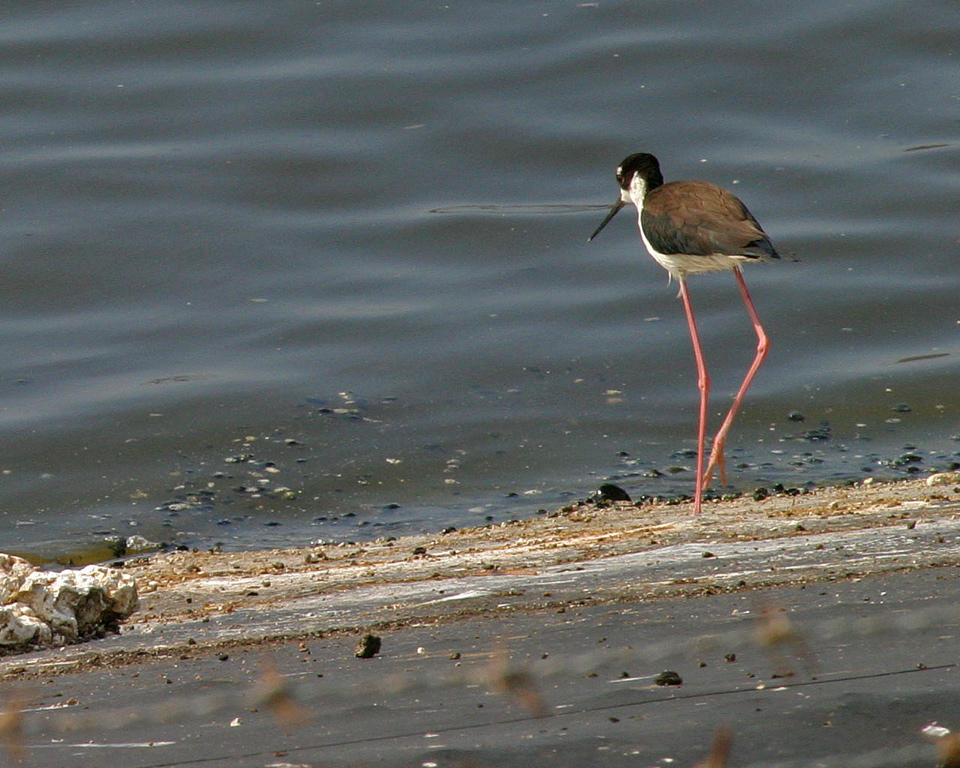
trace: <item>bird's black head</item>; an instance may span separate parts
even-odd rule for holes
[[[640,174],[647,191],[651,191],[663,184],[663,178],[657,158],[649,153],[635,153],[624,159],[618,167],[616,174],[619,186],[624,190],[629,190],[631,182],[635,175]]]
[[[621,193],[600,225],[588,239],[588,243],[597,235],[625,204],[632,201],[638,206],[646,193],[664,184],[657,159],[653,155],[646,153],[635,153],[623,160],[617,169],[616,174]],[[638,175],[642,184],[632,189],[633,184]]]

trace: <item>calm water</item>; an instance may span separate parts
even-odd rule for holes
[[[140,535],[153,541],[246,548],[372,537],[530,516],[614,480],[634,494],[692,492],[692,458],[697,408],[696,378],[681,306],[663,271],[641,249],[634,216],[624,213],[590,246],[586,241],[617,192],[612,171],[625,155],[642,149],[660,156],[667,179],[702,178],[731,187],[744,199],[790,261],[750,268],[746,275],[773,347],[730,439],[731,484],[737,489],[904,474],[904,454],[922,471],[956,460],[958,424],[960,11],[956,3],[643,2],[451,4],[211,0],[203,3],[89,2],[74,8],[42,1],[7,10],[0,34],[0,215],[0,427],[0,549],[40,558],[106,557],[104,538]],[[730,274],[691,280],[720,414],[752,357],[755,341]]]

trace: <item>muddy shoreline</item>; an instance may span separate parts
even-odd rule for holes
[[[130,560],[122,566],[139,584],[142,608],[125,622],[120,635],[77,646],[0,659],[0,675],[18,677],[138,663],[179,654],[186,658],[239,645],[268,645],[319,636],[446,622],[513,611],[563,611],[579,605],[690,596],[867,577],[876,573],[960,565],[960,474],[944,473],[927,479],[820,489],[799,495],[774,495],[761,501],[745,498],[709,503],[699,517],[690,516],[690,504],[579,503],[530,520],[373,542],[251,552],[172,552]]]
[[[924,520],[960,517],[960,474],[939,475],[954,478],[954,483],[930,485],[926,479],[820,489],[799,496],[777,495],[758,502],[749,497],[711,503],[696,517],[689,515],[690,504],[580,503],[538,518],[436,534],[419,535],[361,543],[233,553],[175,552],[134,560],[125,567],[140,583],[143,608],[138,620],[174,620],[197,617],[240,600],[244,605],[268,605],[324,590],[344,590],[366,585],[528,572],[542,567],[581,562],[680,545],[769,540],[894,526],[905,527]]]

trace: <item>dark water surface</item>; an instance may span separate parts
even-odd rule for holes
[[[824,482],[947,466],[957,458],[960,253],[960,9],[956,2],[503,3],[231,2],[88,2],[77,8],[43,1],[7,10],[0,32],[0,215],[0,427],[0,550],[65,559],[98,556],[104,538],[140,535],[152,541],[251,548],[370,537],[506,520],[585,495],[609,477],[635,494],[691,492],[697,381],[677,289],[641,249],[634,216],[624,213],[590,246],[585,242],[616,193],[613,168],[630,151],[657,153],[668,179],[701,178],[729,186],[745,200],[783,253],[801,259],[751,268],[745,274],[773,345],[729,442],[733,488]],[[753,333],[730,274],[690,280],[714,381],[715,411],[722,414],[754,352]]]

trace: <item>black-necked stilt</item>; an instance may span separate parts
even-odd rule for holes
[[[715,469],[719,470],[721,482],[726,483],[724,447],[728,432],[745,394],[768,352],[768,341],[742,276],[740,264],[779,257],[769,238],[743,203],[729,191],[709,182],[679,181],[664,184],[658,161],[652,154],[638,153],[625,158],[616,171],[620,195],[601,224],[588,240],[592,240],[625,204],[633,202],[638,211],[641,238],[650,255],[678,281],[695,353],[700,394],[696,490],[693,514],[701,511],[703,495]],[[713,442],[709,461],[704,471],[704,460],[709,382],[696,324],[686,285],[687,275],[718,270],[733,271],[758,339],[756,355]]]

